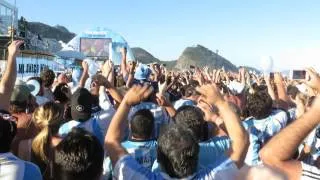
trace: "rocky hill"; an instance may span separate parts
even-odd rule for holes
[[[201,67],[207,66],[216,68],[220,68],[224,67],[226,70],[231,71],[236,71],[237,69],[238,68],[229,61],[223,57],[217,54],[205,47],[200,45],[197,45],[192,47],[187,47],[180,56],[178,60],[177,59],[177,63],[176,67],[180,69],[185,69],[190,67],[190,65]]]
[[[220,68],[224,67],[226,70],[235,71],[238,69],[237,67],[223,57],[200,45],[196,45],[198,46],[191,47],[187,47],[183,52],[178,59],[179,60],[171,61],[162,61],[157,58],[156,58],[151,54],[145,50],[141,48],[132,48],[133,53],[137,61],[142,62],[142,63],[147,64],[154,62],[162,63],[167,65],[166,66],[170,69],[188,69],[191,65],[201,67],[207,66],[211,67]]]
[[[58,25],[54,26],[50,26],[39,22],[28,22],[28,29],[31,33],[40,35],[40,37],[51,39],[55,39],[59,41],[60,40],[66,43],[70,41],[76,34],[68,31],[65,27]]]
[[[24,36],[25,40],[26,47],[24,48],[37,51],[45,51],[49,52],[54,53],[62,49],[60,42],[58,41],[62,41],[66,43],[70,41],[76,34],[68,31],[68,29],[60,25],[52,26],[38,22],[29,22],[25,19],[22,16],[20,20],[19,19],[19,24],[20,36]]]
[[[160,61],[160,60],[156,58],[151,54],[145,50],[139,47],[133,47],[135,48],[131,48],[133,54],[136,60],[144,64],[148,64],[154,62],[155,62],[159,63]]]

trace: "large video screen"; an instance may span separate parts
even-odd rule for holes
[[[80,41],[80,50],[85,56],[90,57],[100,57],[109,58],[109,49],[111,45],[112,41],[112,39],[111,38],[103,39],[85,38],[81,38]]]

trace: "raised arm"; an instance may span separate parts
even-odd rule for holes
[[[288,103],[290,100],[289,96],[287,94],[286,89],[281,73],[275,73],[274,75],[274,79],[277,90],[277,92],[279,100],[283,101],[284,102]],[[286,107],[284,108],[289,108],[287,107]]]
[[[88,63],[85,61],[83,61],[82,64],[83,72],[79,83],[79,87],[83,88],[84,87],[86,82],[89,77],[88,70]]]
[[[243,127],[242,127],[240,119],[232,110],[229,106],[227,102],[225,101],[220,93],[218,88],[214,85],[204,85],[199,88],[197,88],[197,90],[202,96],[201,98],[205,100],[206,102],[207,103],[211,105],[215,105],[219,110],[220,115],[224,121],[225,126],[230,138],[232,142],[231,146],[230,157],[236,164],[240,169],[243,165],[244,161],[247,151],[249,144],[248,134],[247,133]]]
[[[127,154],[127,152],[121,145],[122,136],[127,122],[127,116],[130,110],[131,106],[136,104],[148,98],[152,92],[152,88],[150,86],[144,85],[146,86],[135,85],[128,91],[120,105],[117,111],[113,117],[105,138],[105,147],[107,150],[111,159],[111,161],[114,168],[116,164],[119,159],[123,156]]]
[[[126,78],[128,74],[127,65],[127,61],[126,63],[127,59],[127,49],[125,48],[121,48],[121,53],[122,57],[120,69],[123,77]]]
[[[267,86],[268,92],[268,93],[274,102],[277,98],[276,97],[276,95],[273,88],[271,84],[271,80],[269,75],[265,75],[264,78]]]
[[[156,98],[156,100],[159,106],[163,107],[168,113],[171,118],[173,118],[175,116],[176,112],[176,111],[172,104],[167,100],[165,96],[159,93],[157,93]]]
[[[119,92],[113,85],[113,77],[111,79],[110,76],[113,76],[113,64],[112,61],[108,60],[104,63],[104,64],[102,68],[102,76],[108,81],[104,85],[109,92],[112,97],[119,103],[121,102],[123,97],[122,96]]]
[[[310,110],[283,130],[275,136],[262,148],[260,152],[260,156],[263,162],[268,165],[278,169],[282,171],[291,179],[299,179],[302,173],[302,169],[301,162],[296,160],[291,159],[301,143],[315,127],[319,124],[320,120],[320,97],[318,96],[314,102]],[[311,76],[311,80],[307,82],[308,85],[320,91],[320,78],[315,72],[309,71],[309,73]]]
[[[135,70],[137,63],[135,62],[133,62],[132,66],[129,68],[128,77],[126,84],[126,87],[129,88],[133,85],[134,79]]]
[[[0,109],[8,111],[9,109],[11,94],[13,90],[17,75],[16,58],[16,57],[19,52],[19,48],[23,43],[23,41],[14,41],[9,45],[8,50],[8,58],[6,67],[0,83]]]

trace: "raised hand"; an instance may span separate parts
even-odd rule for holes
[[[196,91],[200,93],[204,101],[209,104],[212,105],[218,104],[224,102],[224,100],[217,86],[213,84],[209,84],[207,85],[202,85],[201,87],[197,87],[196,90]]]
[[[283,78],[281,74],[282,73],[277,72],[275,73],[274,74],[274,82],[277,84],[281,84],[285,81],[283,81]]]
[[[303,82],[307,85],[313,89],[318,90],[316,91],[320,91],[320,77],[318,73],[313,69],[311,68],[307,68],[306,70],[307,74],[306,78],[308,78]]]
[[[142,85],[144,86],[138,85],[134,85],[126,94],[123,100],[128,106],[131,106],[137,104],[146,99],[150,96],[153,91],[153,90],[152,86],[148,85]]]
[[[197,108],[198,107],[203,111],[205,116],[204,119],[206,121],[211,121],[214,116],[218,116],[217,115],[214,111],[213,113],[213,107],[214,106],[210,105],[202,100],[199,100],[197,104]]]
[[[112,61],[110,60],[106,60],[108,61],[104,61],[106,62],[104,63],[102,68],[102,72],[104,76],[108,76],[112,71],[114,66]]]
[[[8,48],[8,52],[9,56],[15,57],[20,51],[19,47],[25,42],[20,40],[16,40],[14,41],[10,44]]]
[[[127,54],[127,48],[124,47],[120,49],[120,52],[122,55],[123,56]]]
[[[84,72],[88,72],[89,67],[87,62],[86,61],[82,61],[82,67]]]
[[[159,106],[166,107],[171,106],[170,102],[167,100],[165,96],[159,93],[157,93],[156,96],[156,102],[157,102]]]

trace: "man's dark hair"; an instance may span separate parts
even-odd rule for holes
[[[47,88],[51,87],[54,81],[55,77],[55,73],[51,70],[46,68],[47,69],[45,69],[40,73],[40,77],[43,82],[45,87]]]
[[[133,137],[137,138],[141,138],[146,140],[151,138],[154,127],[154,119],[153,115],[150,110],[146,109],[142,109],[142,110],[137,111],[133,116],[132,120],[130,122],[130,126],[132,134]]]
[[[178,109],[174,118],[176,123],[177,124],[186,128],[189,128],[194,134],[196,138],[200,141],[203,139],[204,135],[204,127],[205,125],[204,116],[203,112],[199,108],[192,106],[183,106]]]
[[[74,128],[59,144],[55,149],[54,158],[54,175],[55,179],[64,180],[76,180],[99,179],[102,173],[104,153],[103,149],[99,141],[95,136],[88,132],[80,128]]]
[[[186,85],[182,87],[181,88],[181,94],[186,97],[189,97],[197,94],[195,89],[196,88],[190,85]]]
[[[167,174],[173,178],[182,178],[187,177],[195,173],[197,169],[198,159],[199,147],[197,139],[193,135],[193,134],[190,130],[175,124],[174,125],[168,126],[166,130],[162,133],[160,135],[158,139],[157,156],[158,161],[160,165]]]
[[[248,96],[246,108],[248,110],[249,116],[251,116],[257,119],[263,119],[269,116],[272,110],[272,104],[273,104],[272,100],[270,96],[266,90],[259,90],[252,94],[249,94]]]
[[[55,100],[59,101],[61,103],[65,103],[69,101],[70,99],[71,98],[67,97],[68,91],[69,93],[68,85],[65,83],[61,83],[57,85],[53,93]]]
[[[189,79],[189,84],[193,87],[201,86],[199,85],[201,84],[197,81],[192,79],[190,81]]]
[[[8,120],[4,120],[1,116],[0,118],[0,153],[6,153],[10,151],[11,144],[16,134],[17,130],[17,126],[15,122]]]
[[[287,88],[287,94],[293,98],[294,100],[299,92],[298,88],[295,86],[289,85]]]

